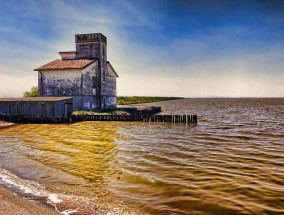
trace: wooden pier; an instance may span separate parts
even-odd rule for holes
[[[140,122],[164,122],[178,124],[197,124],[197,115],[145,115],[142,114],[138,115],[73,115],[72,118],[72,122],[89,121],[122,121],[129,122],[133,121]]]
[[[70,123],[71,119],[70,118],[60,117],[39,117],[31,116],[33,117],[26,116],[2,115],[0,113],[0,121],[10,122],[14,123],[27,124],[25,123],[40,124],[48,124],[65,123]]]
[[[65,123],[85,121],[109,121],[138,122],[162,122],[178,124],[197,124],[197,115],[156,115],[161,112],[161,107],[150,107],[146,106],[128,107],[121,107],[116,109],[126,113],[122,114],[108,114],[96,113],[89,115],[77,115],[73,114],[72,101],[72,97],[33,97],[29,98],[4,98],[0,99],[0,120],[18,123]]]

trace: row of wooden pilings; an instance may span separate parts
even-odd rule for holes
[[[167,122],[171,123],[190,124],[197,124],[197,115],[146,115],[142,114],[140,115],[73,115],[72,118],[72,122],[85,121],[130,121],[149,122]]]
[[[30,123],[41,124],[45,123],[49,124],[62,123],[68,123],[72,120],[70,118],[60,117],[36,117],[22,116],[18,116],[12,115],[14,116],[4,115],[0,115],[0,121],[2,120],[7,122],[20,123]]]

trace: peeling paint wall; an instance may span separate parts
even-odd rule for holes
[[[81,71],[79,70],[57,70],[55,71],[49,70],[45,71],[41,71],[41,80],[39,84],[41,87],[41,95],[44,96],[70,96],[81,95]]]
[[[82,71],[81,75],[82,87],[82,108],[80,109],[87,110],[92,110],[97,109],[97,101],[96,97],[97,91],[96,93],[97,83],[97,74],[99,70],[98,67],[98,62],[96,62],[94,63],[83,70]]]
[[[74,98],[73,103],[73,110],[91,110],[97,108],[96,95],[96,91],[98,67],[98,63],[96,62],[82,70],[48,70],[39,72],[39,87],[40,95],[45,96],[70,96]]]
[[[116,108],[116,77],[113,73],[109,67],[106,68],[108,68],[106,73],[105,76],[105,81],[102,82],[102,103],[105,109],[106,108]]]
[[[97,78],[98,68],[98,63],[96,62],[94,63],[88,67],[82,70],[81,74],[82,86],[82,95],[96,95]]]
[[[76,44],[76,58],[86,58],[90,59],[99,58],[100,54],[101,44],[99,43],[78,43],[80,44]]]

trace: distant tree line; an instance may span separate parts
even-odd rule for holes
[[[118,96],[117,99],[117,104],[119,105],[123,105],[136,104],[143,103],[156,102],[170,100],[182,99],[182,97],[163,97],[153,96],[155,97],[147,96]]]

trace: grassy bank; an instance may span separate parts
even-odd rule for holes
[[[183,99],[183,97],[163,97],[153,96],[155,97],[147,96],[117,96],[117,104],[120,105],[124,105],[137,104],[153,102],[165,101],[170,100]],[[36,86],[37,87],[32,87],[30,91],[26,91],[23,95],[25,97],[37,97],[38,95],[38,87]]]
[[[182,97],[157,97],[139,96],[118,96],[117,99],[117,104],[120,105],[138,104],[143,103],[156,102],[169,100],[182,99]]]

